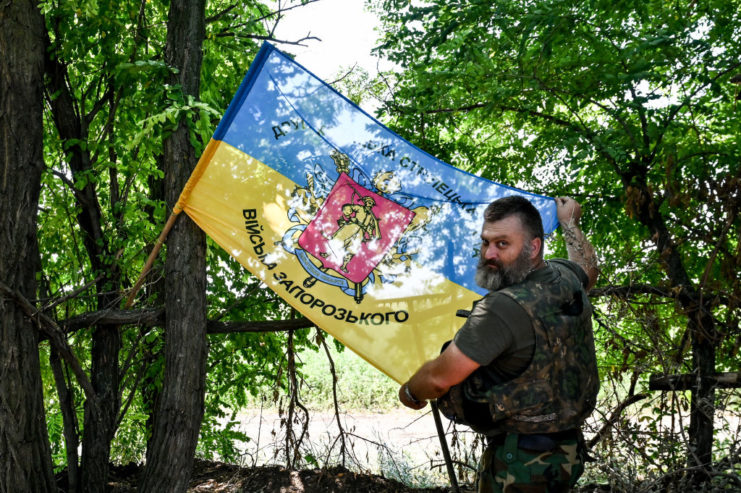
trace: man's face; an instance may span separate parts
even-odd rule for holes
[[[477,284],[483,288],[492,291],[520,282],[526,277],[534,265],[533,253],[536,246],[525,231],[518,216],[509,216],[498,221],[492,222],[484,222],[481,235],[482,240],[480,257],[475,278]]]

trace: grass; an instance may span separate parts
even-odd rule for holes
[[[346,411],[359,410],[378,412],[385,411],[399,407],[397,393],[400,385],[348,349],[338,351],[330,339],[328,343],[338,379],[337,386],[338,401],[340,408]],[[301,394],[303,402],[310,408],[320,410],[333,410],[332,376],[328,359],[324,350],[320,347],[319,351],[304,351],[298,356],[303,363],[301,371],[305,376]]]

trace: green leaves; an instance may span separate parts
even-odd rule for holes
[[[167,66],[162,60],[136,60],[132,62],[126,61],[120,63],[113,68],[113,75],[118,88],[123,88],[130,84],[140,84],[144,88],[148,88],[157,80],[165,80],[170,73],[176,72],[176,70]]]

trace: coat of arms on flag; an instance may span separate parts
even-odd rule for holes
[[[310,203],[304,203],[301,216],[296,213],[296,208],[301,208],[301,199],[289,215],[297,222],[309,220],[307,224],[291,229],[291,233],[300,231],[297,244],[303,251],[290,246],[286,250],[297,255],[301,264],[310,276],[304,280],[304,286],[311,287],[318,281],[338,286],[348,295],[352,295],[357,303],[361,303],[368,285],[390,279],[386,268],[398,262],[401,254],[411,260],[416,253],[408,249],[409,242],[398,243],[417,215],[413,230],[423,227],[428,216],[426,207],[417,207],[415,212],[383,196],[398,191],[398,181],[393,181],[393,172],[381,173],[366,187],[353,180],[348,173],[363,175],[361,170],[351,167],[348,157],[334,151],[331,156],[335,163],[338,176],[327,196],[321,196],[314,186],[296,189],[295,197],[310,197]],[[311,176],[309,181],[312,185],[317,182],[317,176]],[[314,216],[310,218],[311,210],[317,211]],[[301,253],[310,253],[310,257]]]

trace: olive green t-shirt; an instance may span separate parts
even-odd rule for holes
[[[510,380],[524,371],[528,366],[534,350],[535,337],[531,319],[523,308],[509,296],[493,291],[477,302],[467,320],[455,336],[454,340],[457,347],[468,357],[483,366],[487,366],[503,381]],[[567,267],[576,273],[583,285],[587,285],[587,276],[581,267],[570,261],[563,259],[552,259],[547,262],[546,266],[530,273],[526,279],[536,281],[541,280],[546,281],[556,274],[552,262]]]

